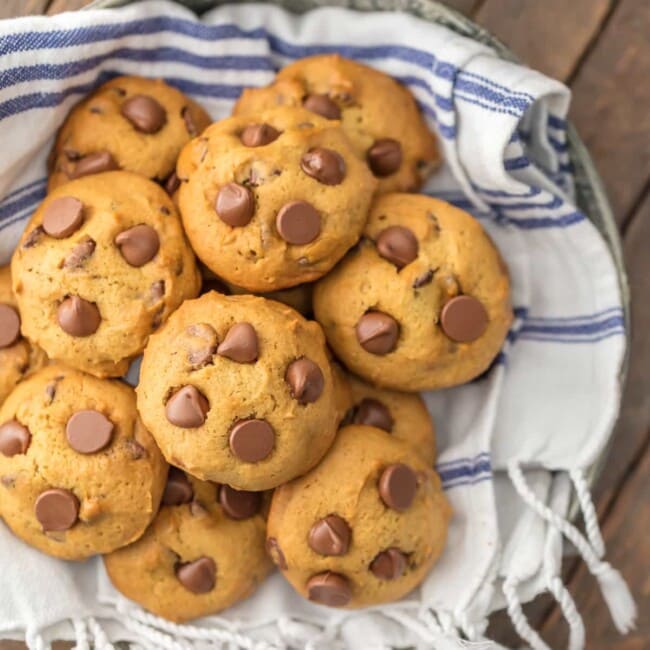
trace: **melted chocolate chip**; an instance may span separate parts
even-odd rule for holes
[[[362,316],[357,323],[356,328],[356,333],[357,339],[362,347],[369,353],[379,355],[384,355],[389,353],[395,349],[399,336],[399,326],[396,320],[391,316],[379,311],[369,311]]]
[[[5,456],[10,457],[20,454],[25,454],[29,447],[31,440],[31,434],[28,428],[14,419],[4,423],[0,427],[0,452]]]
[[[315,402],[320,396],[324,388],[324,376],[319,366],[308,358],[303,358],[293,361],[288,367],[285,375],[285,379],[289,386],[291,396],[301,404],[306,404]]]
[[[20,328],[21,324],[20,317],[17,311],[13,306],[6,303],[0,303],[0,349],[9,347],[14,344],[20,337]]]
[[[175,572],[177,578],[182,585],[189,591],[196,594],[202,594],[210,592],[216,586],[216,564],[212,558],[204,556],[194,561],[180,564],[176,567]]]
[[[346,172],[346,167],[345,162],[341,155],[333,150],[321,147],[317,147],[304,154],[301,159],[301,168],[304,173],[323,184],[331,186],[340,184],[344,180]]]
[[[135,95],[126,100],[122,105],[121,110],[121,114],[139,131],[148,134],[152,134],[158,132],[165,124],[167,120],[166,112],[159,102],[147,95]]]
[[[454,341],[464,343],[469,343],[479,338],[486,330],[488,323],[488,314],[481,302],[472,296],[462,295],[453,298],[444,304],[440,317],[440,322],[443,332]]]
[[[225,223],[233,227],[242,227],[247,225],[252,218],[255,212],[255,200],[251,191],[245,186],[232,182],[225,185],[220,189],[215,202],[215,209],[220,219]]]
[[[254,328],[249,322],[235,323],[228,331],[224,340],[217,348],[217,354],[240,363],[252,363],[256,361],[259,353],[258,348],[258,341],[257,334]]]
[[[35,505],[35,515],[42,527],[43,531],[64,531],[70,529],[77,522],[80,504],[76,496],[68,490],[57,488],[51,488],[41,493],[36,500]]]
[[[332,607],[343,607],[349,603],[352,595],[351,588],[346,577],[330,571],[312,576],[307,583],[308,599],[314,602]]]
[[[338,105],[325,94],[310,94],[303,100],[303,106],[308,110],[322,116],[327,119],[334,120],[340,119],[341,115],[341,111]]]
[[[380,177],[386,177],[396,172],[402,164],[402,148],[400,143],[394,139],[386,138],[375,141],[367,152],[367,162],[374,175]]]
[[[379,480],[379,494],[385,505],[397,511],[402,512],[408,509],[412,503],[415,497],[417,489],[417,477],[415,473],[409,466],[402,463],[387,466],[382,473]]]
[[[162,504],[166,506],[175,506],[191,502],[194,496],[194,492],[191,483],[183,471],[175,467],[170,467],[162,499]]]
[[[345,520],[336,514],[331,514],[313,524],[309,532],[308,541],[310,548],[320,555],[329,556],[338,556],[345,555],[349,548],[351,536],[351,531],[349,526]]]
[[[121,232],[115,237],[115,244],[119,249],[122,256],[129,265],[135,267],[140,267],[152,260],[158,252],[160,245],[159,237],[155,229],[146,224],[140,224]]]
[[[83,212],[84,208],[82,202],[77,198],[70,196],[63,196],[55,199],[48,203],[43,216],[43,228],[46,233],[52,237],[59,239],[68,237],[80,228],[83,223]]]
[[[247,419],[240,420],[232,427],[229,437],[229,443],[231,451],[239,460],[250,463],[258,462],[268,457],[274,448],[275,442],[275,434],[270,424],[262,419]]]
[[[384,430],[391,433],[394,421],[388,408],[381,402],[375,399],[369,398],[364,398],[355,410],[353,421],[355,424],[371,426]]]
[[[305,201],[294,201],[284,205],[277,214],[276,221],[276,227],[280,235],[287,243],[295,245],[305,245],[317,238],[321,230],[321,217],[319,212],[309,203]]]
[[[270,125],[265,123],[257,123],[246,126],[240,136],[241,143],[248,147],[255,147],[264,146],[273,142],[280,136],[280,132]]]
[[[174,425],[183,428],[196,428],[202,426],[206,420],[206,416],[209,410],[209,403],[205,396],[195,387],[191,385],[186,385],[178,390],[171,396],[166,405],[165,411],[167,420]]]
[[[95,453],[105,448],[110,442],[112,438],[114,427],[113,423],[104,415],[96,410],[87,409],[78,411],[71,416],[68,421],[66,427],[66,434],[68,442],[73,449],[78,452],[84,454],[90,454]]]
[[[378,236],[376,240],[376,245],[379,255],[393,264],[399,269],[402,268],[417,258],[419,246],[417,239],[410,229],[400,226],[390,226],[382,231]]]
[[[219,502],[223,510],[228,517],[237,520],[243,520],[252,517],[258,513],[261,507],[262,501],[262,497],[261,493],[252,491],[238,490],[227,485],[222,485],[219,491]]]
[[[60,305],[57,312],[57,319],[61,329],[71,336],[78,337],[84,337],[89,336],[96,332],[101,322],[101,317],[97,306],[93,303],[83,299],[78,296],[70,296],[63,301]]]

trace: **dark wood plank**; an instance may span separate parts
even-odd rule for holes
[[[572,85],[573,99],[570,115],[590,151],[605,182],[617,218],[621,224],[632,207],[637,201],[648,179],[650,171],[650,89],[650,3],[646,0],[621,0],[596,45],[578,72]]]
[[[48,6],[47,13],[51,15],[67,11],[73,11],[82,8],[91,2],[93,0],[52,0],[51,4]]]
[[[566,80],[569,76],[610,10],[613,0],[546,0],[542,2],[515,0],[486,0],[475,15],[475,20],[505,43],[527,64],[557,79]]]
[[[48,4],[49,0],[2,0],[0,3],[0,19],[7,18],[29,15],[39,14],[43,13]]]
[[[575,595],[577,605],[583,616],[587,633],[587,647],[594,650],[631,650],[635,648],[648,648],[650,644],[650,592],[647,569],[650,564],[650,545],[647,534],[647,525],[650,520],[650,451],[647,446],[633,473],[627,482],[603,528],[603,533],[608,550],[608,560],[619,569],[627,581],[637,602],[638,610],[637,630],[627,637],[621,637],[614,627],[594,578],[581,563],[569,586],[570,591]],[[566,647],[566,632],[559,620],[559,613],[555,610],[544,626],[543,633],[551,648]],[[646,431],[646,440],[650,433]]]
[[[442,3],[463,14],[467,16],[471,16],[477,7],[478,8],[480,5],[482,0],[442,0]]]

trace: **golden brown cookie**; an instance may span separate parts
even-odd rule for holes
[[[51,365],[33,374],[17,386],[0,409],[0,515],[16,535],[41,551],[60,558],[80,560],[95,554],[109,552],[140,537],[157,511],[165,483],[167,464],[138,416],[134,390],[120,381],[100,379],[61,365]]]
[[[33,345],[21,335],[21,321],[11,284],[10,266],[0,266],[0,406],[16,385],[26,376],[47,364],[47,356],[37,345]]]
[[[229,118],[214,124],[184,148],[176,168],[180,179],[179,205],[188,238],[201,261],[223,280],[254,292],[269,292],[312,281],[327,273],[357,240],[365,222],[376,183],[364,162],[358,159],[339,125],[299,108],[280,108],[255,115]]]
[[[218,612],[249,596],[269,572],[272,565],[264,548],[266,524],[263,514],[263,497],[261,493],[236,491],[232,488],[198,480],[175,468],[171,468],[160,511],[144,535],[134,543],[104,556],[106,570],[115,587],[126,596],[155,614],[178,623]]]
[[[249,490],[270,489],[308,470],[318,462],[332,442],[337,425],[332,378],[322,332],[316,323],[307,321],[294,310],[279,303],[254,296],[225,296],[213,291],[182,305],[159,332],[152,336],[145,350],[137,391],[139,411],[168,461],[195,476]]]
[[[49,194],[30,220],[12,259],[13,286],[23,319],[23,333],[47,352],[48,356],[98,376],[119,376],[125,373],[132,358],[142,351],[149,336],[184,299],[197,296],[200,286],[200,278],[192,252],[183,235],[181,224],[171,200],[158,185],[132,172],[118,171],[84,177],[57,188]]]
[[[274,106],[302,106],[328,119],[339,120],[359,155],[367,161],[379,182],[378,191],[382,193],[394,191],[415,191],[438,165],[440,158],[435,137],[429,130],[419,111],[414,98],[406,88],[387,75],[375,69],[334,54],[327,54],[301,59],[282,69],[272,84],[263,88],[252,88],[244,90],[234,109],[234,115],[255,115]]]
[[[352,375],[347,375],[348,401],[344,423],[369,426],[383,430],[410,445],[428,465],[432,466],[435,459],[436,445],[434,426],[423,399],[417,394],[377,388]]]
[[[177,158],[182,147],[192,138],[200,134],[211,121],[210,117],[198,104],[176,89],[159,80],[125,76],[116,78],[101,86],[73,108],[58,133],[50,158],[49,191],[68,181],[90,174],[119,169],[135,172],[166,186],[171,195],[179,185],[174,172]]]
[[[451,511],[436,473],[403,441],[372,427],[353,425],[342,428],[334,444],[321,463],[309,473],[280,487],[274,492],[268,521],[267,548],[274,561],[299,594],[317,603],[335,607],[356,608],[398,600],[420,584],[443,550]]]
[[[512,320],[508,271],[498,251],[477,220],[461,210],[443,201],[421,195],[389,194],[378,197],[371,211],[361,244],[340,263],[334,271],[316,285],[314,293],[314,312],[336,354],[350,370],[376,385],[407,391],[444,388],[467,382],[486,370],[501,348]]]

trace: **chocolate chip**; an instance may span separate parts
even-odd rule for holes
[[[352,595],[349,582],[345,576],[330,571],[312,576],[307,582],[308,600],[324,605],[332,607],[343,607],[349,603]]]
[[[89,175],[119,169],[119,166],[110,152],[103,150],[97,152],[91,153],[84,156],[77,162],[69,175],[71,179],[75,179]]]
[[[160,301],[164,295],[165,291],[165,280],[159,280],[154,282],[153,282],[150,288],[150,298],[149,303],[153,305]]]
[[[63,265],[67,269],[74,269],[78,268],[94,253],[96,246],[96,242],[90,238],[86,238],[78,243],[71,251],[65,259]]]
[[[192,370],[197,370],[211,363],[217,348],[217,333],[211,325],[204,323],[198,323],[189,326],[185,331],[189,337],[187,359],[191,366]]]
[[[367,152],[367,162],[374,175],[380,177],[385,177],[390,175],[398,170],[402,162],[402,148],[400,142],[389,138],[376,140]]]
[[[74,337],[83,337],[91,335],[96,332],[101,322],[101,317],[97,306],[93,303],[74,295],[67,298],[60,304],[57,314],[57,319],[60,326],[65,332]]]
[[[225,223],[233,227],[242,227],[248,224],[252,218],[255,212],[255,200],[251,191],[246,187],[237,183],[231,182],[223,186],[218,192],[215,204],[215,209],[220,219]]]
[[[301,157],[301,168],[304,173],[323,184],[332,186],[340,184],[345,177],[346,171],[346,165],[344,160],[340,154],[333,150],[321,147],[311,149]]]
[[[171,196],[177,191],[180,186],[180,180],[177,175],[176,171],[173,171],[167,178],[164,183],[164,188],[168,195]]]
[[[353,420],[355,424],[371,426],[381,429],[390,433],[393,427],[394,421],[389,410],[384,404],[377,400],[370,398],[364,398],[356,409]]]
[[[192,115],[190,108],[186,106],[182,109],[181,114],[185,124],[186,129],[188,133],[191,137],[195,137],[198,133],[198,130],[194,121]]]
[[[378,311],[369,311],[362,316],[357,323],[356,328],[356,333],[357,339],[362,347],[369,353],[379,355],[385,355],[392,351],[396,346],[399,335],[399,326],[396,320],[388,314]]]
[[[139,131],[148,134],[152,134],[157,132],[165,125],[167,118],[165,109],[153,98],[147,95],[135,95],[126,100],[122,105],[121,110],[121,114]]]
[[[35,246],[43,235],[44,231],[43,227],[39,225],[30,232],[25,239],[22,247],[26,249]]]
[[[454,341],[464,343],[471,342],[477,339],[484,333],[488,323],[488,314],[481,302],[472,296],[463,295],[457,296],[446,302],[441,311],[440,322],[443,332]]]
[[[302,358],[292,362],[288,367],[285,376],[285,380],[289,384],[291,396],[301,404],[306,404],[315,402],[320,396],[324,388],[324,376],[319,366],[308,358]]]
[[[264,146],[276,140],[279,136],[280,132],[270,125],[265,123],[247,125],[240,135],[240,139],[243,145],[247,147],[255,147]]]
[[[216,586],[216,565],[213,559],[204,556],[194,561],[177,565],[175,572],[177,578],[182,585],[189,591],[196,594],[202,594],[210,592]]]
[[[331,120],[338,120],[341,116],[341,111],[338,105],[325,94],[310,94],[304,99],[303,104],[304,108],[321,116]]]
[[[114,425],[106,416],[95,410],[88,409],[78,411],[71,416],[68,421],[66,427],[66,436],[71,447],[76,451],[83,454],[90,454],[98,452],[104,448],[110,443],[113,433]]]
[[[53,402],[56,394],[57,388],[57,382],[53,382],[53,383],[48,384],[45,389],[45,392],[48,398],[50,404]]]
[[[258,462],[268,457],[274,448],[275,440],[275,435],[273,429],[269,423],[262,419],[247,419],[240,420],[232,427],[229,437],[229,443],[232,453],[239,459],[245,462],[253,463]]]
[[[237,490],[227,485],[222,485],[219,492],[219,501],[222,508],[226,515],[231,518],[237,520],[243,520],[252,517],[260,511],[262,499],[261,493],[257,492],[241,490]]]
[[[30,444],[31,436],[29,429],[14,419],[4,423],[0,427],[0,451],[4,456],[11,457],[18,454],[25,454]]]
[[[394,548],[390,548],[379,553],[370,564],[369,569],[379,580],[393,580],[399,578],[405,571],[407,564],[407,556],[401,550]]]
[[[419,248],[417,239],[410,229],[400,226],[390,226],[379,233],[376,240],[376,245],[379,255],[395,265],[399,270],[417,258]]]
[[[223,341],[217,348],[217,354],[240,363],[252,363],[256,361],[258,357],[258,341],[257,334],[253,326],[245,321],[231,326],[226,335]]]
[[[148,452],[139,442],[134,439],[127,439],[124,443],[130,456],[132,460],[137,460],[148,457]]]
[[[148,225],[144,224],[140,224],[121,232],[115,237],[115,243],[118,247],[122,256],[128,264],[134,267],[140,267],[153,259],[159,250],[160,244],[159,238],[155,229]]]
[[[308,539],[308,544],[310,548],[320,555],[329,556],[338,556],[345,555],[349,549],[351,534],[350,528],[345,520],[336,514],[330,514],[313,525],[309,532]]]
[[[277,214],[276,221],[276,227],[280,235],[288,244],[301,245],[307,244],[314,240],[320,234],[321,226],[321,218],[319,212],[309,203],[305,201],[294,201],[284,205]]]
[[[191,502],[194,496],[193,486],[183,471],[175,467],[170,467],[165,488],[162,498],[162,504],[166,506],[176,506]]]
[[[48,203],[43,216],[43,228],[46,233],[51,236],[58,239],[67,238],[81,227],[83,223],[83,212],[84,208],[82,203],[79,199],[69,196],[63,196],[55,199]]]
[[[64,531],[69,529],[77,522],[80,504],[76,496],[68,490],[57,488],[51,488],[41,493],[37,498],[35,504],[35,515],[45,532],[52,531]]]
[[[5,303],[0,303],[0,349],[8,347],[14,344],[20,338],[20,318],[18,313],[14,307]]]
[[[207,399],[197,388],[191,385],[186,385],[175,392],[167,402],[165,411],[167,420],[174,425],[183,428],[196,428],[203,425],[210,407]]]
[[[266,541],[265,547],[268,554],[272,560],[279,568],[283,570],[287,570],[288,566],[284,555],[282,551],[276,538],[270,537]]]
[[[407,465],[400,463],[391,465],[384,469],[379,480],[379,493],[382,500],[387,506],[397,511],[402,512],[408,509],[412,503],[416,493],[417,487],[417,477],[414,471]]]
[[[414,279],[412,286],[415,289],[420,288],[430,283],[434,275],[434,270],[429,269]]]

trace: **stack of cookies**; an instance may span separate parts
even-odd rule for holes
[[[419,585],[444,549],[450,510],[433,467],[436,452],[433,426],[419,392],[467,383],[485,371],[499,351],[511,322],[508,272],[497,250],[475,218],[442,201],[415,193],[440,161],[437,146],[408,90],[381,72],[329,54],[301,60],[281,70],[270,87],[245,90],[230,117],[213,124],[201,106],[163,82],[131,77],[115,78],[74,107],[60,130],[50,157],[48,195],[29,221],[9,268],[0,271],[0,515],[17,536],[47,554],[76,561],[101,553],[115,588],[152,612],[177,622],[221,611],[249,595],[276,564],[297,592],[315,603],[336,607],[361,607],[397,600]],[[137,389],[119,379],[142,354]]]

